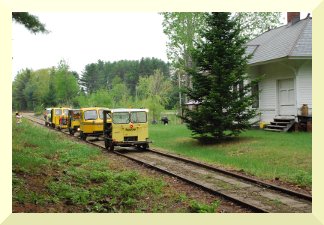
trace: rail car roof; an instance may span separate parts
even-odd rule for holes
[[[85,107],[87,108],[82,108],[78,110],[97,110],[102,109],[107,110],[110,108],[104,107]]]
[[[50,109],[55,109],[53,110],[58,109],[71,109],[67,107],[55,107]]]
[[[150,110],[146,109],[130,108],[119,108],[117,109],[111,109],[112,114],[113,113],[116,112],[143,112],[143,111],[147,112]]]

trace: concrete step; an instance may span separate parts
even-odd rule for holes
[[[266,128],[277,128],[282,129],[280,128],[285,128],[288,126],[278,125],[267,125]]]
[[[274,118],[274,122],[279,122],[290,123],[295,121],[295,119],[282,119]]]
[[[271,125],[285,125],[290,124],[290,122],[270,122]]]
[[[283,132],[283,130],[279,129],[272,129],[266,128],[263,130],[268,131],[279,132]]]

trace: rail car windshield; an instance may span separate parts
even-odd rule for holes
[[[146,123],[147,121],[147,116],[146,112],[142,111],[138,111],[136,112],[114,112],[113,115],[113,123],[118,124],[127,124],[131,122],[134,123]]]
[[[131,112],[131,122],[136,123],[146,123],[147,121],[147,116],[146,112],[142,111],[138,111],[140,112]]]
[[[130,122],[129,117],[129,113],[127,112],[117,112],[113,114],[113,123],[118,124],[128,124]]]
[[[55,115],[62,115],[62,110],[60,109],[55,109]]]
[[[95,110],[87,110],[89,111],[85,111],[84,114],[84,119],[87,120],[96,120],[98,116],[97,115],[97,111]]]

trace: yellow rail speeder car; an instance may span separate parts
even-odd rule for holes
[[[149,148],[148,127],[148,109],[113,109],[109,110],[103,110],[104,126],[104,133],[105,145],[106,149],[113,151],[115,146],[135,146],[139,149],[145,149]],[[111,118],[111,120],[108,119]]]
[[[90,107],[88,108],[82,108],[80,109],[81,113],[80,124],[80,138],[84,140],[89,136],[93,136],[98,137],[102,135],[103,133],[103,110],[108,108],[98,107]]]

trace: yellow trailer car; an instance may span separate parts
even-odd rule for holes
[[[74,133],[80,130],[80,126],[81,110],[79,109],[69,109],[68,112],[68,119],[67,124],[69,132],[72,135],[74,135]]]
[[[61,108],[52,108],[51,111],[51,124],[53,128],[64,129],[68,128],[67,127],[67,122],[68,112],[69,108],[65,108],[59,107]]]
[[[135,146],[139,149],[145,149],[149,148],[149,143],[150,143],[148,135],[148,109],[113,109],[109,110],[103,110],[104,129],[104,133],[105,145],[106,149],[113,151],[115,146]],[[108,118],[112,118],[109,122]]]
[[[82,108],[80,109],[81,113],[80,124],[80,138],[85,141],[88,136],[93,136],[98,137],[102,135],[103,133],[103,110],[108,108],[98,107],[91,107],[87,108]]]

